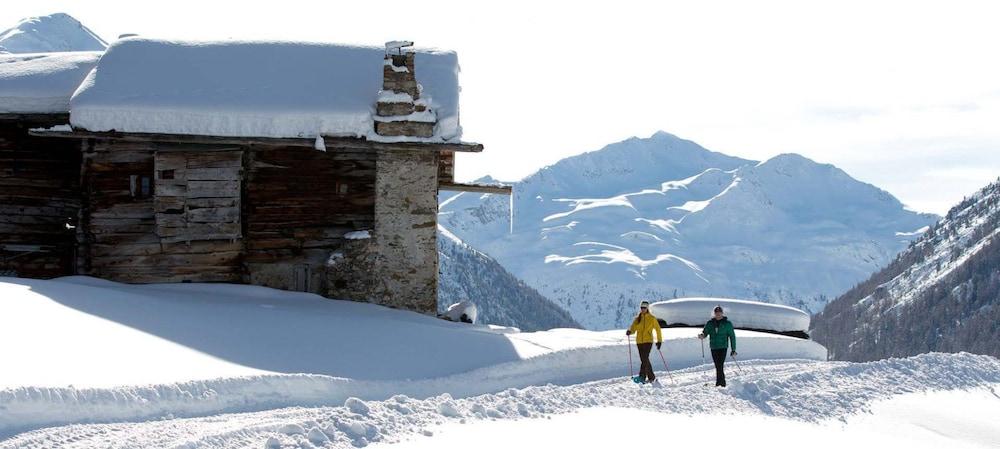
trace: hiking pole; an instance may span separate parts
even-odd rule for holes
[[[733,355],[732,358],[736,365],[739,371],[741,378],[744,374],[742,368],[740,364],[737,359],[736,355]]]
[[[634,370],[632,358],[631,353],[631,339],[630,335],[627,335],[628,342],[627,346],[629,359],[629,375],[630,379],[634,377]]]
[[[676,384],[676,383],[668,367],[664,357],[661,350],[659,349],[658,348],[658,352],[660,355],[666,372],[667,372],[668,376],[670,379],[672,384]]]

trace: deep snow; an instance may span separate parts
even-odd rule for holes
[[[374,108],[382,86],[384,48],[317,43],[225,41],[211,42],[157,40],[132,37],[116,41],[108,49],[95,70],[72,99],[71,125],[91,131],[105,131],[259,137],[295,137],[314,138],[319,135],[361,137],[380,140],[373,127]],[[419,140],[452,142],[460,140],[458,64],[455,52],[417,49],[415,63],[416,77],[422,88],[421,98],[435,113],[438,121],[433,137]]]
[[[5,366],[0,385],[0,435],[43,426],[77,422],[104,422],[166,416],[201,416],[230,411],[252,411],[278,407],[340,404],[350,396],[379,401],[400,393],[419,398],[447,393],[463,397],[546,383],[569,384],[628,374],[626,346],[623,331],[593,332],[569,328],[523,334],[512,328],[463,324],[364,303],[328,300],[318,296],[243,285],[205,284],[124,285],[84,276],[51,280],[4,278],[0,284],[0,341],[26,342],[0,348],[0,359],[24,361]],[[740,351],[746,358],[798,358],[825,360],[826,350],[814,342],[768,334],[740,332]],[[672,368],[690,367],[703,362],[696,329],[666,329],[664,353]]]
[[[365,401],[349,397],[337,407],[291,408],[179,420],[169,415],[144,422],[65,426],[28,432],[0,443],[0,448],[138,448],[167,447],[202,448],[356,448],[373,443],[406,442],[398,447],[451,447],[459,441],[483,447],[519,447],[518,442],[535,441],[526,447],[542,447],[547,438],[562,434],[562,443],[591,441],[581,447],[603,447],[584,437],[587,431],[565,433],[570,425],[588,425],[589,431],[618,436],[624,442],[638,430],[654,440],[696,444],[707,437],[701,430],[730,432],[756,430],[754,435],[726,433],[727,444],[742,447],[741,440],[759,447],[767,441],[778,447],[801,446],[804,432],[833,438],[810,438],[810,447],[841,447],[834,444],[869,435],[883,441],[914,429],[902,442],[923,435],[937,435],[931,441],[995,447],[999,432],[992,419],[1000,406],[1000,359],[968,354],[931,354],[908,358],[858,364],[796,360],[743,362],[743,371],[733,370],[728,390],[702,386],[710,371],[706,365],[672,372],[673,382],[661,369],[662,387],[639,386],[621,377],[569,386],[542,385],[465,398],[440,395],[421,400],[399,394],[384,401]],[[628,417],[653,418],[647,421],[621,419]],[[474,434],[480,437],[473,440],[461,437]],[[691,424],[684,429],[670,424]]]
[[[710,319],[716,306],[722,307],[725,314],[735,327],[783,332],[788,331],[800,331],[805,332],[809,330],[810,316],[802,311],[788,306],[743,300],[718,298],[680,298],[671,300],[656,302],[650,305],[650,312],[658,318],[663,320],[669,325],[681,324],[691,326],[702,326]]]

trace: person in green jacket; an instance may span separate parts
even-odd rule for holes
[[[736,356],[736,339],[734,329],[732,324],[724,314],[722,306],[715,306],[713,313],[713,318],[707,322],[698,338],[703,339],[709,337],[710,342],[709,344],[716,371],[716,387],[726,387],[726,382],[724,368],[724,364],[726,356],[726,351],[732,342],[730,356]]]

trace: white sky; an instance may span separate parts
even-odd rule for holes
[[[457,178],[467,181],[486,174],[513,181],[567,156],[593,150],[633,135],[647,136],[661,129],[727,154],[759,160],[790,151],[839,166],[857,178],[885,188],[916,210],[944,213],[950,205],[1000,176],[1000,3],[984,1],[821,2],[734,1],[564,2],[310,1],[91,1],[4,0],[0,13],[0,29],[25,17],[65,11],[110,41],[123,33],[191,39],[274,39],[376,44],[398,38],[457,51],[462,65],[462,121],[466,139],[485,143],[485,153],[459,156]]]

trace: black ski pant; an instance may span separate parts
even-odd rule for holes
[[[655,381],[655,376],[649,356],[654,343],[640,343],[637,344],[641,365],[640,363],[639,377],[649,382]]]
[[[726,357],[727,348],[723,348],[721,349],[711,349],[711,352],[716,371],[716,386],[726,387],[726,382],[724,370],[724,364]]]

